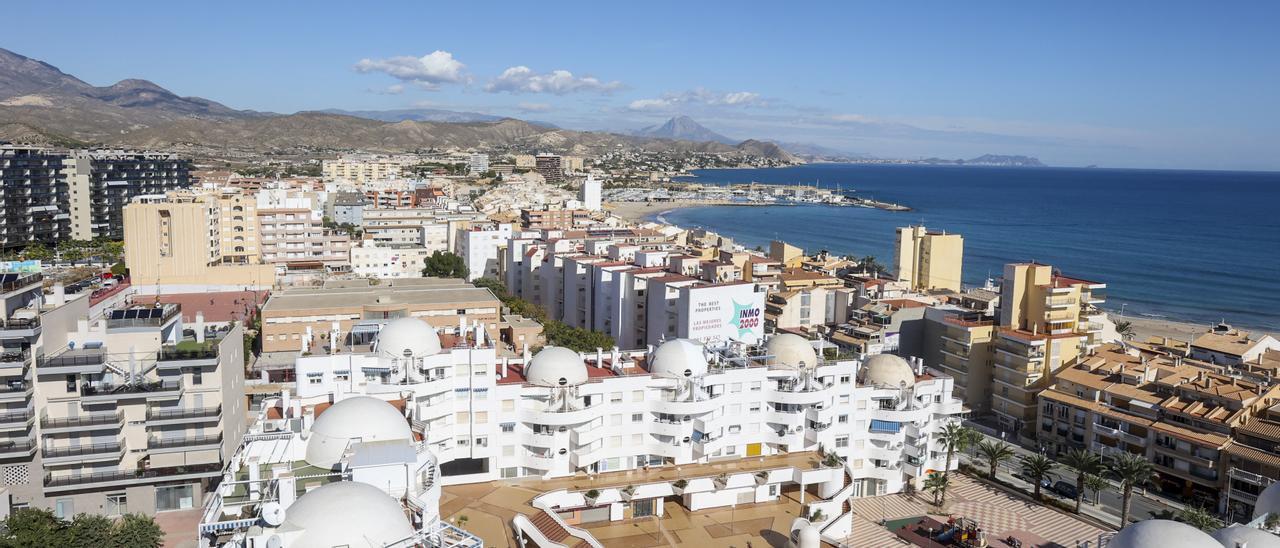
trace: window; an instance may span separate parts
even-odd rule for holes
[[[477,437],[474,442],[476,447],[487,447],[487,437]]]
[[[757,402],[758,403],[753,403],[749,404],[749,412],[753,413],[757,413],[761,411],[761,404]]]
[[[845,415],[839,415],[837,418],[837,422],[841,424],[845,424],[848,423],[848,416],[847,414]]]
[[[632,414],[632,419],[631,417],[632,422],[642,422],[643,420],[643,414],[641,413],[634,413],[636,414]]]
[[[623,393],[619,392],[615,392],[610,394],[610,403],[619,403],[623,401]]]
[[[843,448],[848,447],[849,443],[849,436],[840,436],[835,439],[835,446],[838,448]]]
[[[514,456],[515,452],[515,445],[507,445],[502,447],[502,456],[506,457],[510,457]]]
[[[127,504],[127,497],[125,493],[113,493],[106,495],[106,502],[105,513],[110,516],[123,515],[128,513]]]
[[[201,385],[203,382],[203,372],[202,368],[192,368],[192,381],[193,385]]]
[[[735,393],[737,393],[742,391],[742,383],[732,383],[730,386],[730,392]]]
[[[843,375],[839,377],[839,383],[842,384],[849,384],[851,380],[851,376],[847,375]]]
[[[646,394],[642,390],[632,391],[632,402],[643,402]]]
[[[77,390],[77,375],[66,375],[66,391],[69,393],[75,393]]]
[[[70,519],[73,517],[74,513],[73,499],[69,498],[56,499],[54,511],[55,516],[61,519]]]
[[[750,383],[750,391],[760,391],[762,387],[762,382],[758,381]]]
[[[513,423],[504,423],[499,426],[502,433],[510,433],[514,432],[515,424]]]
[[[190,509],[194,507],[194,490],[192,485],[182,485],[180,486],[162,486],[156,488],[156,507],[157,511],[162,511],[186,509]]]
[[[474,413],[474,424],[487,424],[487,411],[478,411]]]
[[[308,384],[313,385],[317,385],[321,384],[323,380],[321,376],[308,376]]]
[[[502,411],[514,411],[515,407],[515,401],[510,399],[506,400],[503,400],[502,405]]]

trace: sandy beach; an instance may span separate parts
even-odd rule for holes
[[[1200,335],[1208,331],[1210,325],[1174,321],[1165,319],[1150,318],[1128,315],[1123,317],[1111,312],[1110,317],[1113,322],[1129,321],[1133,328],[1136,341],[1142,341],[1152,337],[1167,337],[1187,341],[1192,341]]]

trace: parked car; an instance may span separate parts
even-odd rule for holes
[[[1052,488],[1052,491],[1063,497],[1069,499],[1074,499],[1077,497],[1078,493],[1076,486],[1069,482],[1060,480],[1055,483]]]

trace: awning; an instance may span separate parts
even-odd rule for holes
[[[875,432],[879,432],[896,433],[900,431],[901,427],[901,423],[897,422],[872,419],[870,426],[870,431]]]
[[[382,324],[381,322],[363,322],[353,325],[350,332],[354,335],[359,334],[375,334],[380,331]]]

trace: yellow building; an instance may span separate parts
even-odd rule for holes
[[[935,346],[927,355],[935,356],[940,369],[954,378],[954,394],[973,413],[984,414],[990,411],[991,403],[993,359],[994,350],[995,322],[989,317],[976,312],[970,313],[947,314],[935,322],[926,312],[926,344]],[[939,332],[931,333],[935,328]]]
[[[138,286],[180,285],[210,287],[270,287],[274,281],[275,270],[272,265],[258,264],[256,229],[250,230],[256,223],[249,214],[250,204],[207,194],[174,194],[165,198],[147,198],[134,201],[124,208],[125,259],[134,284]],[[230,234],[224,232],[224,227],[231,230]]]
[[[807,259],[804,255],[803,249],[779,240],[774,240],[770,242],[769,255],[770,258],[781,263],[784,268],[798,268]]]
[[[1051,266],[1034,263],[1019,263],[1005,265],[993,359],[992,409],[1003,427],[1031,435],[1034,429],[1038,393],[1053,382],[1053,374],[1096,349],[1101,343],[1104,313],[1096,306],[1104,302],[1105,284],[1063,276],[1054,272]]]
[[[908,283],[911,289],[923,291],[941,289],[959,292],[961,288],[961,277],[963,257],[963,239],[961,235],[927,230],[923,225],[897,228],[896,266],[899,280]]]

